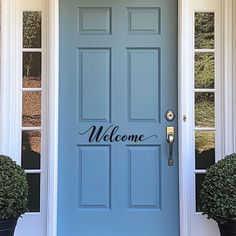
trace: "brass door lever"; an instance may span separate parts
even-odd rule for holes
[[[173,166],[173,145],[175,138],[175,131],[173,126],[171,127],[167,127],[166,130],[166,135],[167,143],[169,144],[168,151],[169,152],[168,155],[169,155],[168,158],[168,164],[169,166]]]

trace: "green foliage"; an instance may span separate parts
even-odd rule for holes
[[[214,127],[215,125],[215,102],[214,93],[195,93],[195,126],[200,127]]]
[[[195,126],[198,127],[215,127],[215,104],[214,93],[195,93]],[[200,153],[203,151],[208,150],[215,148],[215,132],[209,131],[196,131],[195,134],[195,141],[196,147],[195,145],[196,150]]]
[[[206,48],[210,49],[214,48],[214,13],[204,12],[197,12],[199,13],[195,13],[195,48],[199,48],[198,49],[202,48]]]
[[[215,89],[215,53],[213,52],[201,51],[203,52],[195,52],[195,59],[194,68],[195,72],[194,79],[194,87],[197,89]],[[214,49],[215,39],[214,33],[215,17],[214,13],[208,12],[195,12],[195,49]],[[214,92],[195,92],[195,127],[215,127],[215,101]],[[195,137],[195,147],[198,153],[215,148],[215,132],[206,132],[197,131]]]
[[[214,53],[210,53],[202,52],[200,53],[196,53],[195,56],[195,88],[214,88],[214,70],[215,72],[214,65]]]
[[[28,185],[26,175],[21,167],[14,162],[11,158],[6,156],[0,155],[0,219],[2,220],[12,218],[16,218],[20,216],[25,213],[28,209],[27,210],[28,200],[27,201],[28,194]]]
[[[208,169],[206,176],[203,182],[201,191],[200,192],[200,208],[204,215],[205,214],[210,218],[221,224],[225,223],[230,220],[236,220],[236,154],[232,154],[227,156],[223,159],[219,161]]]
[[[41,12],[33,11],[27,11],[23,13],[23,44],[24,48],[37,48],[41,47]]]
[[[37,11],[27,11],[23,12],[23,47],[26,48],[41,48],[42,32],[41,33],[42,19],[42,13]],[[32,72],[33,68],[33,67],[37,66],[39,71],[41,66],[40,63],[40,58],[36,56],[34,56],[38,53],[34,53],[26,52],[28,53],[24,53],[24,59],[23,64],[24,76],[33,76],[34,72]]]
[[[210,150],[215,148],[215,132],[213,131],[196,131],[195,134],[195,148],[198,153],[201,153],[205,151]]]

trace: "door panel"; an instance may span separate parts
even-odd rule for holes
[[[168,145],[166,139],[166,126],[174,126],[177,132],[176,120],[167,123],[164,115],[167,110],[172,109],[176,114],[177,108],[177,0],[166,1],[156,0],[151,2],[137,1],[114,1],[74,0],[68,1],[60,0],[60,99],[59,144],[59,176],[58,235],[105,236],[145,236],[152,236],[156,235],[179,236],[177,139],[174,145],[174,166],[168,166]]]

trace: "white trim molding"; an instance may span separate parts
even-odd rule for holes
[[[234,133],[234,143],[233,152],[236,152],[236,136],[235,138],[236,130],[236,106],[235,108],[236,100],[236,1],[234,0],[233,3],[233,21],[232,25],[233,31],[233,50],[232,48],[233,54],[233,65],[232,63],[233,69],[233,90],[234,88],[233,97],[233,103],[232,101],[234,111],[233,112],[233,119],[234,129],[233,127]]]
[[[233,32],[234,28],[233,19],[233,12],[234,10],[233,5],[235,5],[235,0],[228,0],[224,1],[222,14],[223,16],[223,32],[222,36],[224,61],[222,77],[224,82],[223,86],[224,90],[224,99],[223,103],[224,111],[224,123],[222,128],[224,131],[224,155],[229,154],[233,152],[236,140],[234,129],[235,126],[234,121],[235,114],[235,109],[233,105],[235,97],[235,84],[233,72],[234,70],[233,59],[235,56],[233,50],[233,44],[235,44],[233,40]]]
[[[189,209],[190,209],[190,187],[191,180],[187,177],[191,176],[191,171],[189,167],[191,162],[190,158],[191,158],[193,149],[192,144],[193,143],[192,138],[189,134],[189,130],[191,130],[192,124],[192,116],[191,111],[192,107],[189,101],[192,101],[192,92],[190,88],[192,81],[188,78],[192,78],[193,63],[188,63],[192,61],[192,56],[189,49],[191,49],[191,45],[193,41],[191,28],[192,22],[188,19],[192,17],[189,10],[190,6],[190,0],[179,0],[179,55],[178,57],[179,63],[178,96],[179,112],[178,110],[179,118],[178,122],[179,138],[179,195],[180,203],[179,201],[180,209],[180,236],[190,236],[191,228],[191,221]]]
[[[15,49],[14,45],[15,31],[15,9],[14,0],[2,0],[2,7],[1,11],[2,17],[2,23],[1,38],[2,36],[1,45],[1,70],[0,93],[0,109],[1,113],[0,124],[0,153],[11,156],[11,157],[15,157],[15,150],[13,150],[12,146],[15,146],[14,130],[13,124],[14,122],[14,108],[13,103],[15,95],[9,88],[15,88],[14,81],[10,78],[14,78],[15,69],[14,66],[14,57],[13,57]]]
[[[49,156],[49,160],[48,182],[49,180],[48,189],[48,204],[49,202],[48,211],[48,215],[47,236],[57,236],[57,202],[58,164],[58,116],[59,84],[59,0],[48,0],[49,18],[49,69],[49,98],[48,96],[49,104],[49,109],[48,113],[49,117]]]

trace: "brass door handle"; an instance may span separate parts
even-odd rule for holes
[[[169,166],[173,166],[173,145],[175,138],[175,136],[174,127],[167,127],[166,137],[168,145],[168,164]]]

